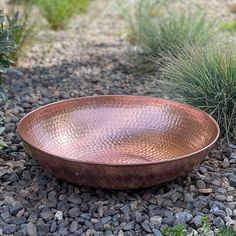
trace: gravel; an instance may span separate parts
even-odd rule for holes
[[[213,229],[232,224],[236,226],[236,162],[236,149],[234,145],[231,155],[216,147],[203,162],[190,173],[169,183],[147,189],[131,191],[114,191],[82,188],[60,180],[43,170],[38,163],[25,153],[20,139],[16,132],[16,128],[20,118],[32,110],[45,104],[72,97],[94,95],[123,94],[163,96],[155,78],[133,74],[125,63],[124,56],[127,45],[121,32],[123,27],[118,18],[107,13],[94,16],[94,12],[98,12],[105,8],[104,1],[100,0],[94,2],[90,13],[76,17],[68,31],[51,32],[49,31],[39,34],[40,43],[36,43],[30,50],[27,57],[21,62],[20,66],[11,70],[6,77],[9,88],[9,100],[1,105],[1,114],[4,118],[5,131],[3,137],[9,147],[0,152],[0,235],[85,235],[120,235],[151,235],[162,236],[160,228],[166,225],[171,226],[180,223],[185,224],[190,229],[197,230],[201,225],[201,219],[203,215],[208,215],[212,222]]]

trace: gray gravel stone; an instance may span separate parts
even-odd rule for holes
[[[184,197],[184,200],[189,203],[193,202],[194,200],[191,194],[187,193],[186,193]]]
[[[77,231],[78,227],[78,223],[75,221],[73,221],[70,225],[70,232],[73,233]]]
[[[89,213],[83,213],[79,216],[82,218],[86,220],[90,220],[90,219],[92,215]]]
[[[153,229],[153,232],[155,236],[163,236],[163,234],[161,233],[162,232],[157,229]]]
[[[150,218],[150,222],[154,224],[155,226],[160,227],[162,223],[162,217],[160,216],[154,216]]]
[[[198,180],[196,183],[197,188],[201,189],[205,189],[206,187],[206,185],[204,181],[202,180]]]
[[[61,227],[63,228],[60,228],[58,233],[60,234],[58,235],[68,235],[68,232],[67,228]]]
[[[12,224],[5,226],[2,228],[3,232],[3,233],[7,234],[11,234],[15,233],[16,229],[16,225]]]
[[[147,232],[150,233],[152,232],[151,228],[150,228],[148,220],[145,220],[145,221],[141,223],[142,228]]]
[[[38,232],[45,235],[49,232],[50,226],[49,224],[41,223],[37,223],[36,226]]]
[[[55,217],[54,216],[52,212],[48,209],[49,210],[43,210],[40,215],[42,219],[43,218],[46,222],[47,221],[51,219]]]
[[[37,230],[35,226],[31,221],[30,223],[28,223],[26,228],[27,232],[28,235],[31,236],[37,236]]]
[[[229,182],[230,186],[234,187],[235,189],[236,187],[236,175],[230,175],[229,178]]]
[[[1,213],[1,218],[3,221],[9,218],[11,215],[8,211]]]
[[[133,230],[134,228],[134,222],[132,221],[124,225],[123,230],[127,231],[128,230]]]
[[[219,201],[223,202],[226,201],[226,196],[225,195],[217,194],[215,197],[216,200]]]
[[[214,219],[213,220],[213,224],[218,228],[220,228],[224,226],[225,224],[223,220],[219,217],[218,217]]]
[[[79,195],[74,193],[73,193],[68,197],[68,201],[75,204],[81,204],[82,200],[81,200]]]
[[[103,224],[101,222],[97,222],[96,224],[95,222],[94,229],[97,231],[103,231]]]
[[[120,210],[125,214],[129,214],[130,213],[130,209],[128,205],[127,204],[120,208]]]
[[[198,215],[196,215],[193,219],[193,221],[196,226],[196,227],[200,227],[202,224],[202,216]]]
[[[110,216],[106,216],[108,217],[103,217],[101,220],[102,224],[105,224],[112,220],[112,217]]]
[[[68,213],[70,217],[74,218],[80,215],[80,208],[76,207],[75,207],[71,209],[70,209]]]
[[[12,207],[10,208],[10,212],[12,215],[16,215],[19,211],[23,209],[23,207],[22,203],[18,201],[14,201],[12,204]]]
[[[61,211],[56,211],[55,216],[54,214],[54,219],[57,220],[61,221],[62,219],[63,221],[63,212]]]
[[[174,223],[176,219],[174,216],[170,215],[171,216],[165,217],[163,218],[162,221],[163,224],[168,224],[166,225],[172,226]]]
[[[57,225],[55,221],[53,221],[50,226],[50,230],[48,230],[52,233],[54,233],[56,231],[57,227]]]
[[[210,212],[214,214],[215,216],[219,216],[223,218],[224,218],[226,214],[225,213],[223,210],[219,210],[221,209],[217,206],[215,205],[214,204],[210,210]]]
[[[190,221],[191,221],[193,217],[192,214],[191,214],[187,212],[178,212],[180,213],[176,213],[175,218],[176,216],[176,224],[185,224]]]
[[[33,214],[32,212],[28,218],[28,222],[30,222],[35,223],[38,217],[38,215],[37,214],[33,212]]]
[[[199,169],[199,170],[202,174],[206,174],[208,171],[204,166],[200,166]]]
[[[230,166],[230,164],[228,158],[225,158],[223,161],[222,166],[223,164],[223,168],[226,168]]]

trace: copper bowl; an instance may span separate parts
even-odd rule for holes
[[[18,131],[29,154],[39,161],[43,167],[59,177],[80,185],[116,189],[127,189],[153,186],[173,179],[184,174],[202,161],[219,135],[219,128],[215,120],[208,114],[191,106],[169,100],[156,98],[136,96],[98,96],[96,97],[86,97],[66,100],[50,104],[34,110],[23,118],[19,124]]]

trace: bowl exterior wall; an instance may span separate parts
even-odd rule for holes
[[[208,153],[211,147],[200,152],[192,155],[187,158],[178,159],[166,162],[156,163],[158,164],[132,165],[112,165],[92,164],[76,162],[61,159],[51,155],[50,156],[28,144],[24,143],[25,148],[30,155],[39,161],[40,164],[47,170],[56,176],[60,178],[79,185],[91,187],[95,187],[121,190],[142,188],[154,186],[164,182],[167,182],[174,179],[179,176],[183,176],[195,166],[201,162]]]

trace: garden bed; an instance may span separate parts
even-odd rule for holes
[[[104,1],[93,4],[88,14],[75,17],[71,25],[67,31],[49,32],[40,32],[38,42],[32,47],[27,56],[17,68],[12,68],[6,76],[6,80],[9,87],[9,100],[1,105],[1,113],[6,129],[4,133],[4,139],[9,146],[0,153],[0,235],[50,235],[152,235],[161,236],[160,228],[166,225],[186,224],[188,229],[200,229],[202,216],[207,215],[212,225],[212,230],[231,224],[236,225],[236,152],[230,153],[227,149],[215,148],[207,158],[189,174],[172,182],[148,189],[131,191],[112,191],[97,189],[88,189],[79,187],[55,178],[40,167],[38,163],[25,153],[16,129],[19,119],[32,110],[42,105],[64,99],[81,96],[116,94],[155,96],[164,96],[155,77],[131,73],[124,60],[124,55],[128,45],[121,35],[123,27],[118,17],[109,13],[94,15],[94,9],[103,9]]]

